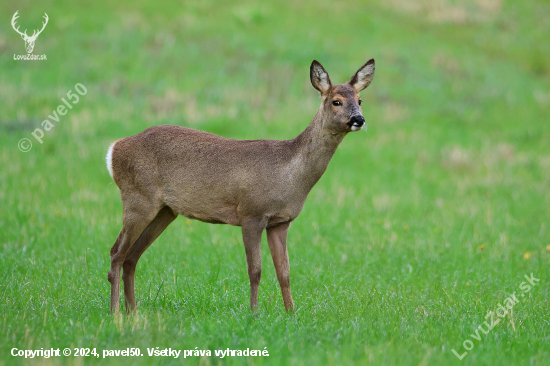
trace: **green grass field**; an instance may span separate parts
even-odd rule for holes
[[[0,365],[120,365],[550,365],[550,3],[544,1],[457,0],[385,1],[226,2],[207,0],[183,4],[140,0],[78,4],[70,1],[0,2]],[[370,57],[377,59],[373,84],[361,94],[368,131],[347,135],[289,232],[291,284],[297,311],[286,314],[265,237],[263,241],[263,269],[257,317],[250,312],[248,276],[240,229],[178,218],[140,259],[136,274],[137,313],[128,317],[109,315],[109,251],[121,227],[121,197],[103,162],[110,142],[160,124],[178,124],[238,139],[291,139],[311,122],[321,100],[309,82],[309,64],[317,58],[327,70],[335,84],[345,82]],[[267,349],[270,357],[148,357],[146,348],[187,350]],[[15,61],[13,55],[26,54],[23,41],[9,23],[17,9],[21,29],[38,27],[46,11],[50,22],[36,41],[35,54],[47,54],[47,61]],[[44,136],[42,145],[31,135],[80,82],[88,91]],[[27,359],[11,356],[12,349],[96,348],[101,358],[69,356]],[[478,328],[513,292],[519,297],[512,310],[486,335]],[[101,357],[103,349],[140,348],[145,357]],[[530,273],[541,281],[521,297],[520,285]],[[29,152],[20,152],[17,142],[26,137],[34,144]]]

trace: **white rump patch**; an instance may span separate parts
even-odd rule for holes
[[[111,144],[108,150],[106,157],[106,162],[107,168],[111,177],[112,178],[113,178],[112,163],[112,152],[116,142],[115,142]]]

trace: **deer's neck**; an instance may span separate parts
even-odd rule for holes
[[[304,188],[309,191],[317,182],[321,178],[337,148],[345,136],[345,133],[333,134],[323,128],[325,123],[325,118],[322,108],[320,108],[310,125],[299,135],[294,140],[297,146],[296,157],[299,162],[299,170],[297,173],[300,177],[300,181],[304,182]]]

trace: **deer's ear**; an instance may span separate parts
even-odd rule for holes
[[[375,69],[375,63],[374,59],[371,59],[361,67],[352,77],[348,82],[348,86],[349,85],[357,92],[361,91],[368,87],[372,80],[374,75]]]
[[[310,76],[311,82],[314,88],[318,90],[322,95],[326,94],[330,89],[332,85],[329,75],[323,67],[318,61],[314,60],[311,65],[310,70]]]

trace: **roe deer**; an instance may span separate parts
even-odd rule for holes
[[[376,63],[371,59],[358,70],[346,84],[332,85],[328,74],[319,62],[313,61],[310,68],[311,83],[321,94],[321,105],[309,126],[296,138],[289,140],[235,140],[180,126],[164,125],[149,128],[139,134],[115,141],[109,148],[106,159],[109,172],[120,190],[123,208],[123,223],[122,228],[111,250],[111,269],[107,275],[111,286],[111,313],[119,311],[120,272],[122,267],[126,311],[131,312],[136,306],[134,289],[135,267],[141,255],[178,215],[205,222],[241,226],[251,290],[250,299],[251,309],[256,312],[261,270],[261,234],[266,229],[268,242],[286,310],[291,312],[294,306],[290,290],[287,234],[290,224],[299,214],[310,191],[325,171],[338,146],[348,132],[361,130],[364,124],[359,93],[372,82]]]

